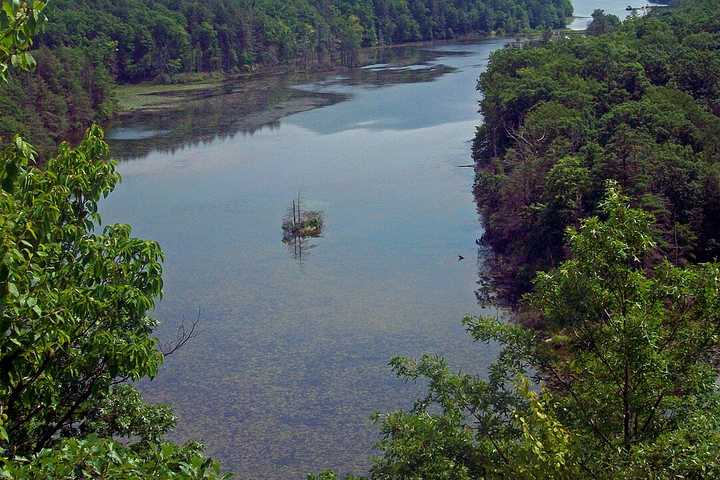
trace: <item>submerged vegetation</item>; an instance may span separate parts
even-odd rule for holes
[[[514,294],[518,323],[473,317],[465,318],[466,329],[477,342],[502,346],[486,377],[452,372],[444,359],[429,354],[418,360],[397,357],[391,363],[399,378],[426,383],[428,392],[409,409],[377,416],[383,438],[369,479],[576,479],[717,478],[720,474],[720,390],[717,361],[720,333],[720,266],[717,262],[720,201],[720,120],[718,111],[720,60],[720,10],[717,0],[685,0],[677,7],[620,25],[596,10],[590,37],[559,40],[496,52],[478,86],[485,94],[481,107],[486,121],[478,130],[473,149],[477,165],[476,195],[487,225],[484,241],[495,250],[496,285]],[[312,479],[331,480],[339,477],[328,471]]]
[[[418,360],[397,357],[391,363],[399,377],[428,384],[427,393],[412,409],[378,416],[383,438],[378,445],[382,452],[371,471],[371,479],[621,479],[717,478],[720,474],[720,387],[717,382],[716,350],[720,345],[720,264],[712,263],[680,267],[655,256],[654,218],[646,212],[632,207],[615,182],[608,182],[599,209],[600,217],[585,218],[577,229],[568,229],[568,258],[555,269],[535,276],[533,293],[524,298],[526,313],[542,320],[543,329],[537,330],[489,318],[465,318],[467,330],[478,343],[497,343],[503,348],[485,378],[451,371],[443,358],[427,355]],[[317,480],[335,480],[335,474],[324,473]]]
[[[376,416],[381,429],[380,454],[369,474],[372,479],[695,479],[720,477],[720,388],[716,363],[720,339],[720,203],[720,11],[717,0],[684,0],[678,7],[621,25],[597,11],[589,37],[557,40],[496,53],[480,82],[486,124],[479,128],[474,145],[477,173],[476,193],[487,224],[486,242],[495,250],[500,279],[514,278],[522,324],[468,316],[464,324],[475,341],[502,346],[486,377],[452,372],[442,357],[396,358],[390,363],[401,379],[424,382],[428,392],[409,409]],[[218,463],[205,457],[199,444],[178,445],[164,439],[176,422],[168,406],[146,404],[131,382],[157,375],[165,355],[152,335],[157,323],[148,315],[162,291],[162,251],[157,243],[133,237],[130,225],[109,225],[100,231],[98,204],[120,181],[100,127],[91,126],[75,149],[66,142],[38,169],[36,148],[17,135],[0,153],[0,478],[226,479]],[[43,19],[44,1],[1,0],[0,74],[27,75],[36,60],[27,53]],[[323,213],[304,209],[299,197],[283,222],[283,240],[289,243],[323,234]],[[184,2],[145,2],[162,6],[152,32],[183,39],[185,13],[172,12]],[[125,41],[146,48],[141,58],[152,66],[175,60],[168,39],[161,50],[140,29]],[[250,4],[277,8],[280,20],[296,2]],[[398,1],[372,3],[408,8],[431,3]],[[67,23],[79,28],[93,24],[82,15]],[[359,2],[320,5],[339,9],[364,6]],[[234,3],[210,3],[219,13]],[[199,53],[213,52],[212,44],[200,44]],[[327,472],[311,478],[331,480],[337,475]],[[200,32],[213,32],[208,19]],[[108,13],[119,6],[102,3]]]

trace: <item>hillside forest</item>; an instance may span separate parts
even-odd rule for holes
[[[476,196],[487,229],[484,238],[498,300],[507,299],[514,308],[492,317],[467,317],[463,324],[476,343],[499,349],[494,361],[482,375],[457,372],[439,355],[391,359],[390,366],[401,379],[420,383],[424,393],[406,408],[374,416],[381,436],[368,478],[375,480],[703,479],[720,477],[720,385],[717,380],[720,343],[720,167],[720,10],[717,0],[681,0],[671,7],[622,23],[598,10],[587,35],[550,37],[496,51],[480,81],[484,122],[475,132]],[[120,180],[101,127],[93,124],[75,147],[66,141],[39,167],[37,149],[20,135],[13,135],[0,151],[0,479],[225,479],[230,476],[194,442],[178,445],[165,438],[177,421],[169,406],[145,403],[133,382],[157,376],[163,361],[193,336],[179,335],[177,342],[162,346],[153,334],[158,324],[151,314],[163,290],[163,253],[158,243],[135,237],[129,225],[101,225],[98,204],[113,191]],[[55,46],[29,52],[45,18],[45,1],[0,0],[0,80],[11,83],[27,75],[41,77],[43,56],[65,47],[76,53],[87,46]],[[110,83],[119,77],[109,66],[75,60],[91,86],[92,72],[104,71]],[[333,480],[343,476],[322,471],[309,479]],[[70,88],[72,81],[58,78],[61,88]]]
[[[568,255],[563,238],[567,227],[578,227],[582,218],[598,213],[607,179],[616,180],[637,207],[653,215],[658,236],[657,256],[667,256],[677,265],[714,260],[720,255],[720,12],[716,0],[698,0],[659,10],[650,16],[622,23],[597,11],[588,35],[524,48],[505,49],[494,54],[488,70],[481,76],[478,87],[484,94],[480,110],[486,122],[478,129],[473,145],[478,172],[475,191],[486,228],[484,243],[492,251],[493,282],[511,302],[529,290],[536,272],[555,266]]]

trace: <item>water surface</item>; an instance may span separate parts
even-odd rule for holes
[[[570,29],[577,30],[585,30],[592,19],[591,16],[595,9],[603,9],[606,14],[611,14],[617,16],[620,20],[624,20],[632,15],[641,15],[645,13],[640,7],[647,6],[653,6],[658,7],[658,4],[645,0],[573,0],[574,14],[575,18],[569,26]],[[628,5],[638,10],[625,10]],[[660,5],[659,8],[664,8]]]
[[[494,355],[493,349],[472,343],[460,324],[464,315],[481,313],[475,299],[478,252],[474,241],[482,235],[472,196],[473,170],[468,168],[471,138],[478,123],[476,81],[491,52],[504,44],[504,39],[471,44],[445,45],[432,50],[412,48],[368,68],[327,76],[276,82],[266,96],[269,110],[308,97],[325,99],[326,106],[283,118],[263,127],[245,128],[240,115],[242,96],[232,93],[201,101],[181,113],[126,119],[111,133],[113,153],[124,160],[118,167],[125,180],[103,206],[104,221],[132,223],[136,235],[159,241],[165,252],[165,295],[156,312],[161,339],[171,339],[179,322],[200,318],[200,336],[168,360],[157,379],[142,386],[149,400],[172,403],[180,419],[175,439],[198,438],[240,478],[303,478],[306,473],[326,468],[364,473],[378,432],[368,419],[373,412],[410,406],[420,388],[395,380],[386,364],[392,356],[435,353],[447,356],[454,367],[481,373]],[[312,241],[300,261],[281,241],[281,223],[290,202],[300,192],[308,208],[324,210],[326,227],[323,237]]]
[[[125,180],[103,206],[104,221],[132,223],[136,235],[160,241],[165,253],[165,295],[156,312],[161,340],[171,340],[179,324],[200,318],[200,335],[167,361],[156,381],[141,385],[148,400],[172,403],[180,419],[174,439],[201,439],[226,468],[247,479],[301,479],[306,473],[323,469],[365,473],[378,431],[368,420],[371,413],[409,406],[421,389],[394,380],[386,363],[393,356],[431,352],[446,356],[453,367],[480,374],[496,354],[493,348],[472,344],[461,325],[463,315],[482,313],[475,299],[480,258],[474,241],[482,235],[472,196],[473,169],[460,167],[470,163],[470,141],[479,122],[475,84],[492,51],[505,45],[505,39],[477,43],[391,49],[366,62],[368,66],[338,73],[274,77],[258,88],[230,84],[209,97],[187,102],[180,111],[140,114],[124,119],[110,132],[113,154],[123,160],[119,168]],[[325,211],[325,234],[306,245],[301,260],[282,243],[281,223],[290,202],[300,193],[307,206]],[[596,7],[624,18],[626,1],[576,0],[577,16],[589,16]],[[584,29],[588,20],[578,18],[571,28]],[[287,117],[286,112],[307,110]]]

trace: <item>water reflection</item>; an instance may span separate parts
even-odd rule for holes
[[[606,14],[611,14],[617,16],[621,21],[634,15],[642,15],[644,11],[627,11],[626,8],[629,4],[634,7],[640,7],[648,5],[662,8],[663,6],[647,0],[573,0],[575,18],[568,27],[573,30],[585,30],[592,20],[591,15],[595,9],[603,9]]]
[[[429,352],[445,356],[453,368],[481,375],[497,352],[493,347],[473,344],[460,323],[465,314],[493,314],[478,306],[476,295],[484,294],[477,278],[488,258],[474,241],[483,234],[472,199],[473,170],[457,167],[469,163],[471,139],[478,124],[476,82],[492,52],[508,43],[501,39],[434,49],[396,48],[367,61],[368,68],[318,75],[273,77],[252,85],[227,85],[222,92],[208,92],[203,99],[190,99],[181,113],[164,112],[127,119],[119,127],[159,133],[154,138],[113,140],[113,154],[134,160],[118,165],[124,181],[102,207],[104,221],[132,223],[138,236],[159,241],[165,252],[165,295],[154,314],[162,323],[157,333],[162,340],[174,338],[179,320],[202,309],[201,335],[166,362],[156,380],[141,385],[148,400],[171,403],[180,418],[174,440],[200,439],[238,478],[301,479],[309,472],[327,469],[357,473],[367,472],[378,430],[367,421],[371,413],[409,407],[422,386],[403,384],[392,377],[386,362],[395,355],[417,356]],[[280,242],[278,221],[287,211],[289,192],[308,191],[328,218],[321,245],[301,266]],[[275,107],[309,100],[326,106],[286,117]]]
[[[154,315],[163,323],[157,332],[161,339],[174,338],[178,321],[201,308],[200,336],[167,361],[156,380],[141,385],[148,400],[172,403],[180,419],[174,440],[199,439],[240,478],[301,479],[309,472],[327,468],[356,473],[366,472],[378,430],[367,420],[373,412],[410,406],[421,387],[396,381],[386,364],[392,356],[434,353],[446,356],[452,367],[481,374],[496,350],[474,344],[462,328],[463,315],[483,313],[475,298],[477,272],[475,239],[482,235],[472,198],[473,169],[457,167],[469,163],[470,141],[478,123],[476,81],[492,51],[505,45],[505,39],[434,49],[397,49],[407,54],[372,62],[387,66],[277,82],[294,95],[340,98],[325,107],[282,118],[274,129],[264,128],[244,136],[238,128],[239,114],[222,109],[234,94],[206,98],[177,117],[162,113],[131,126],[141,131],[183,128],[183,134],[112,143],[115,156],[136,157],[118,165],[124,181],[101,208],[104,221],[131,223],[137,236],[159,241],[165,252],[165,294]],[[302,265],[281,241],[280,223],[295,192],[303,192],[308,208],[326,213],[326,229],[309,258],[306,241],[298,245]],[[269,105],[283,94],[263,93]]]
[[[236,135],[251,136],[262,130],[273,130],[280,127],[280,119],[294,113],[312,110],[347,100],[354,87],[361,86],[366,89],[398,84],[429,82],[453,71],[453,67],[433,62],[440,54],[436,51],[405,47],[371,50],[372,56],[364,61],[382,60],[388,63],[376,63],[366,68],[345,69],[343,76],[313,73],[268,76],[248,81],[232,82],[198,92],[175,92],[175,96],[184,100],[176,107],[136,112],[119,119],[110,128],[108,137],[114,156],[122,161],[140,157],[155,151],[174,153],[185,147],[206,144],[215,140],[233,139]],[[405,125],[388,122],[371,125],[366,120],[364,126],[378,128],[414,128],[418,125]],[[324,133],[335,133],[338,123],[332,124],[317,124],[318,129]],[[444,51],[443,56],[467,54],[463,52]],[[173,96],[172,92],[163,95]]]

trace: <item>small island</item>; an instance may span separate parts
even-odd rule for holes
[[[297,200],[293,200],[291,205],[288,209],[288,213],[284,219],[282,226],[284,243],[289,243],[299,238],[316,238],[321,236],[324,224],[322,211],[306,210],[302,210],[302,201],[299,194]]]

